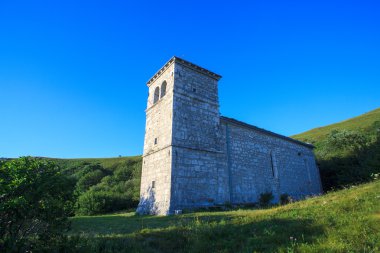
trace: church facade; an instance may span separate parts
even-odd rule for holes
[[[227,204],[241,204],[258,202],[260,194],[270,192],[275,196],[274,201],[278,201],[281,194],[288,194],[294,199],[301,199],[307,196],[322,194],[322,189],[320,177],[313,152],[313,146],[233,119],[221,116],[219,111],[218,82],[221,76],[177,57],[173,57],[148,81],[149,93],[146,112],[146,124],[140,194],[140,202],[136,213],[145,214],[170,215],[179,210]]]

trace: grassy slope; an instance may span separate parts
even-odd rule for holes
[[[76,239],[80,246],[75,246],[82,251],[123,252],[253,252],[332,252],[380,252],[380,180],[374,182],[313,198],[284,206],[261,210],[243,210],[220,212],[202,212],[169,217],[135,216],[131,213],[86,217],[73,217],[71,235],[81,235],[86,238]]]
[[[334,124],[314,129],[291,137],[299,140],[312,143],[316,147],[314,151],[320,171],[323,186],[325,190],[337,188],[347,185],[360,183],[368,181],[373,173],[380,173],[380,132],[378,132],[380,128],[380,108],[379,108],[362,115]],[[335,140],[328,135],[334,130],[338,130],[342,133],[346,130],[351,131],[354,135],[350,136],[353,146],[350,146],[347,139],[342,138],[343,135],[338,136],[345,146],[332,146]],[[359,147],[354,143],[359,143],[358,140],[365,141],[365,145],[360,147],[360,150],[353,150],[352,147]]]
[[[326,138],[329,133],[333,130],[338,129],[354,130],[365,131],[369,130],[373,123],[380,120],[380,108],[374,110],[359,116],[337,123],[333,124],[323,127],[316,128],[303,133],[292,136],[294,138],[303,141],[307,141],[312,143],[320,141]]]

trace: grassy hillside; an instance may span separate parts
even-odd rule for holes
[[[371,175],[380,172],[380,108],[359,116],[342,122],[314,129],[292,137],[302,141],[311,143],[315,145],[315,153],[320,171],[324,189],[339,188],[343,186],[366,182],[371,179]]]
[[[328,135],[334,130],[341,130],[341,129],[358,131],[363,132],[373,132],[375,126],[380,127],[380,108],[374,110],[359,116],[337,123],[326,126],[313,129],[303,133],[292,136],[293,138],[315,144],[317,144],[327,138]],[[379,122],[378,126],[375,122]]]
[[[374,182],[324,195],[284,206],[260,210],[240,210],[220,212],[203,212],[166,217],[136,216],[132,213],[85,217],[72,217],[71,239],[67,246],[82,252],[380,252],[380,180]]]

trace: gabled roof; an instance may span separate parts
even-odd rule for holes
[[[264,134],[272,136],[288,141],[307,147],[312,149],[315,148],[312,144],[299,141],[295,139],[282,135],[263,129],[237,120],[235,119],[222,116],[221,115],[220,119],[225,122],[234,124],[240,126],[255,130]]]
[[[178,63],[187,67],[191,69],[206,75],[216,80],[218,80],[222,77],[221,76],[208,70],[190,62],[180,58],[176,56],[173,56],[161,69],[157,71],[155,75],[148,80],[147,85],[150,86],[150,84],[154,82],[170,65],[174,63]]]

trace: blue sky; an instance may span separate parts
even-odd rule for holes
[[[146,82],[171,56],[176,55],[222,75],[219,85],[221,114],[286,135],[290,135],[346,119],[380,107],[380,1],[324,1],[87,1],[32,1],[2,0],[0,4],[0,157],[15,157],[27,155],[69,158],[80,157],[107,157],[142,154],[147,92]]]

